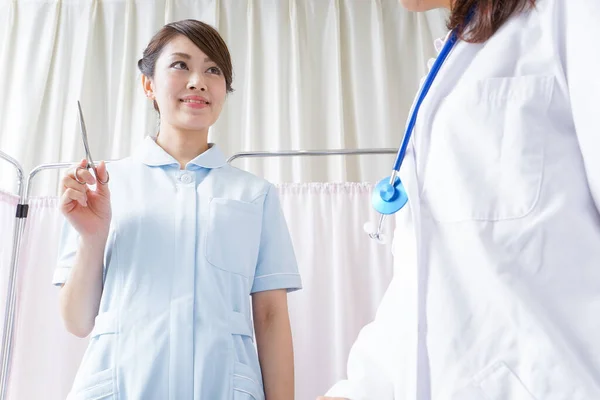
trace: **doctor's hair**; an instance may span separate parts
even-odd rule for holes
[[[234,90],[232,87],[233,71],[232,62],[228,48],[224,40],[215,28],[201,21],[189,19],[168,23],[160,29],[152,38],[143,53],[143,57],[137,62],[138,68],[142,74],[152,79],[154,76],[156,63],[164,47],[173,39],[179,35],[183,35],[190,40],[215,63],[221,70],[225,79],[227,92],[230,93]],[[157,102],[154,100],[154,108],[160,114]]]
[[[448,23],[449,30],[457,29],[460,39],[472,43],[482,43],[490,39],[511,16],[531,10],[535,7],[535,0],[452,0],[451,14]],[[464,25],[472,9],[473,15],[468,25]]]

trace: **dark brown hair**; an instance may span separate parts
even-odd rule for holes
[[[167,24],[159,31],[155,34],[146,48],[143,53],[143,57],[138,62],[138,68],[144,75],[150,78],[154,77],[156,62],[165,46],[177,35],[183,35],[189,39],[213,61],[214,61],[221,70],[224,76],[226,84],[226,89],[228,93],[233,91],[232,85],[233,73],[231,58],[227,45],[218,32],[211,26],[203,22],[191,19],[187,19]],[[156,101],[154,101],[154,108],[159,111]]]
[[[468,42],[475,43],[482,43],[486,41],[512,16],[519,13],[527,11],[535,7],[535,0],[452,0],[451,15],[448,24],[449,29],[457,29],[460,38]],[[464,24],[471,12],[474,12],[468,25]]]

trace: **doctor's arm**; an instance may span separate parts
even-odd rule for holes
[[[600,37],[600,3],[596,0],[566,1],[559,2],[563,9],[557,10],[561,23],[558,36],[564,41],[562,51],[563,66],[566,72],[574,124],[577,134],[588,180],[589,190],[600,213],[600,120],[598,116],[600,108],[600,50],[597,44]]]

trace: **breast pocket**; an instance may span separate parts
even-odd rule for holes
[[[426,202],[434,219],[443,222],[455,222],[475,220],[492,221],[522,218],[533,210],[538,201],[543,174],[545,133],[547,129],[547,115],[555,78],[544,76],[526,76],[510,78],[493,78],[462,85],[445,99],[440,106],[433,121],[425,169],[422,196]]]
[[[241,201],[221,198],[213,198],[210,203],[206,238],[205,253],[207,261],[216,268],[248,277],[253,275],[257,261],[260,239],[262,215],[262,209],[260,205]]]

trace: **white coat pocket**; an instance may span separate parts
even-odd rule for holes
[[[546,76],[524,76],[507,78],[493,78],[467,83],[459,83],[453,92],[441,102],[432,123],[423,182],[422,195],[434,219],[441,222],[480,221],[492,221],[523,218],[533,210],[538,200],[543,176],[545,135],[547,120],[546,116],[554,87],[554,78]]]
[[[212,198],[210,204],[205,250],[207,261],[217,268],[244,276],[249,277],[253,275],[257,261],[260,239],[262,215],[262,205],[235,200],[220,198]]]

